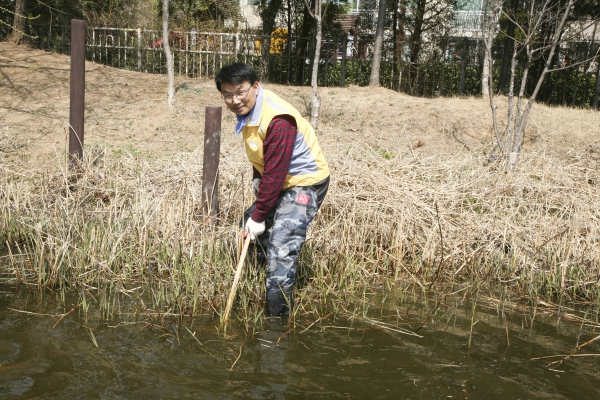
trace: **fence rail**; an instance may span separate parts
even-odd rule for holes
[[[234,61],[243,61],[255,67],[261,80],[280,84],[309,85],[312,65],[309,38],[289,36],[261,36],[251,32],[225,33],[186,31],[174,31],[169,36],[169,43],[174,56],[176,74],[197,79],[212,79],[222,66]],[[440,96],[481,95],[482,45],[478,38],[455,38],[442,45],[435,43],[421,43],[422,55],[417,63],[411,63],[408,57],[409,43],[384,42],[380,74],[380,85],[412,95],[429,97]],[[96,27],[87,29],[86,56],[88,60],[123,69],[160,74],[166,73],[166,63],[163,50],[162,31],[157,30]],[[322,46],[318,80],[319,86],[369,85],[373,42],[350,36],[346,38],[326,39]],[[598,108],[598,64],[588,63],[581,67],[549,73],[537,98],[543,102],[578,107]],[[31,44],[41,49],[70,54],[70,26],[32,26],[31,31],[36,38]],[[575,43],[559,50],[558,63],[577,61],[583,53],[594,54],[599,44]],[[494,82],[498,81],[501,63],[496,59],[494,66]],[[475,27],[480,22],[475,20],[465,20],[461,23]]]

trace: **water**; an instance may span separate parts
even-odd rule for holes
[[[418,332],[421,337],[407,335],[391,329],[416,329],[429,314],[414,305],[403,305],[400,312],[370,312],[368,318],[343,315],[335,319],[330,316],[311,326],[315,319],[299,320],[294,333],[283,324],[271,322],[257,333],[245,333],[242,326],[231,325],[228,338],[219,337],[217,330],[218,320],[208,316],[184,321],[176,327],[155,317],[152,321],[144,314],[130,316],[119,321],[85,320],[76,309],[59,322],[59,315],[69,311],[76,304],[62,306],[53,296],[2,285],[0,289],[0,398],[105,399],[247,399],[576,399],[600,399],[600,357],[580,357],[549,365],[555,358],[536,360],[531,358],[571,353],[577,343],[582,344],[600,334],[577,323],[566,321],[557,324],[557,315],[536,315],[532,330],[528,328],[532,316],[512,310],[505,323],[494,307],[481,307],[476,311],[470,349],[468,349],[471,326],[470,306],[454,309],[441,307]],[[600,353],[599,340],[584,347],[579,353]]]

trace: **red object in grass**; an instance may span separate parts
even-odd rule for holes
[[[169,35],[169,45],[172,46],[179,48],[185,48],[186,46],[186,39],[185,35],[177,33],[173,33]],[[164,43],[162,38],[148,45],[148,48],[152,48],[161,47]]]

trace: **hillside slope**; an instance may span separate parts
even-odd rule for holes
[[[347,88],[321,88],[322,105],[319,134],[325,151],[335,151],[341,146],[366,146],[390,154],[411,156],[470,151],[495,152],[489,104],[482,99],[468,98],[442,98],[428,99],[411,97],[387,89],[351,86]],[[166,77],[111,68],[98,64],[86,62],[86,111],[85,137],[86,145],[95,144],[117,151],[128,151],[135,154],[162,155],[193,151],[202,145],[205,105],[223,105],[223,148],[238,148],[238,142],[232,139],[234,120],[220,99],[212,81],[177,78],[176,106],[170,112],[166,105]],[[52,160],[63,157],[67,143],[67,129],[69,117],[69,57],[0,42],[0,154],[5,161],[16,160],[33,166],[48,167]],[[545,151],[572,156],[582,152],[597,151],[600,141],[600,112],[535,105],[526,132],[525,152]],[[310,102],[310,88],[268,84],[264,87],[274,90],[307,115]]]

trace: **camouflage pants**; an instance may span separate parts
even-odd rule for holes
[[[291,292],[296,276],[295,262],[306,239],[307,231],[317,212],[320,204],[317,194],[311,187],[294,187],[282,193],[275,208],[267,216],[265,221],[266,229],[264,234],[258,236],[254,244],[258,262],[266,262],[267,273],[266,284],[267,293]],[[245,213],[244,218],[246,222],[254,209],[254,203]]]

